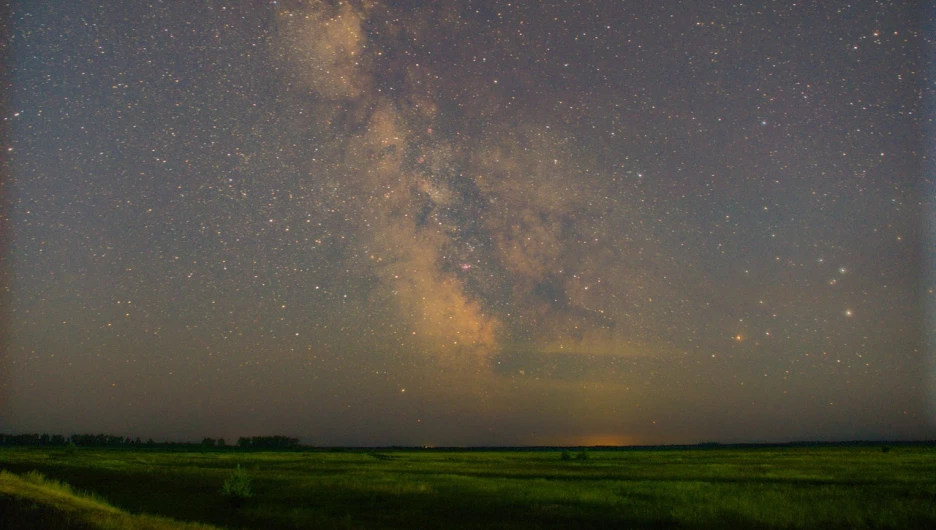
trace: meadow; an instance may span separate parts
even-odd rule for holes
[[[881,447],[848,447],[697,448],[638,450],[589,450],[582,460],[575,449],[563,460],[560,450],[474,451],[417,450],[316,450],[285,452],[141,448],[83,448],[0,447],[0,529],[25,527],[36,520],[36,528],[502,528],[907,528],[936,528],[936,446],[901,446],[885,452]],[[221,494],[222,483],[238,469],[250,479],[250,496],[237,505]]]

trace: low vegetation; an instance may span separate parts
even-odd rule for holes
[[[0,528],[64,530],[79,529],[121,530],[130,528],[142,530],[210,530],[217,528],[208,524],[179,522],[168,518],[143,514],[133,515],[111,505],[96,495],[77,492],[68,484],[47,478],[39,472],[31,471],[22,476],[0,470]]]
[[[253,494],[251,487],[251,479],[248,473],[240,468],[239,463],[237,468],[225,479],[221,489],[222,494],[233,508],[240,508]]]
[[[568,450],[490,451],[401,450],[361,451],[298,450],[279,452],[223,450],[170,450],[157,447],[83,448],[70,455],[61,447],[0,447],[0,468],[7,470],[0,479],[0,528],[21,528],[31,502],[49,508],[34,516],[81,522],[82,526],[32,525],[43,528],[107,528],[108,521],[134,517],[134,526],[119,524],[110,527],[175,528],[167,518],[148,526],[135,522],[161,517],[231,528],[673,528],[936,528],[936,446],[853,447],[732,448],[722,447],[668,450]],[[231,492],[243,492],[242,501],[232,501]],[[74,487],[97,496],[76,494]]]

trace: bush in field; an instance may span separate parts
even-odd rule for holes
[[[561,460],[566,461],[568,461],[572,459],[571,454],[569,451],[562,451],[561,456]]]
[[[251,487],[251,478],[247,472],[241,469],[239,464],[236,469],[226,478],[222,486],[221,492],[232,507],[237,508],[243,505],[253,494]]]
[[[581,460],[583,461],[588,459],[588,454],[587,449],[582,449],[578,454],[577,452],[576,458],[577,460]]]
[[[78,447],[73,441],[69,441],[64,450],[66,455],[73,455],[77,453],[78,451]]]

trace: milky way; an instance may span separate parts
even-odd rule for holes
[[[934,294],[924,271],[922,173],[926,98],[921,11],[911,2],[794,6],[619,2],[353,2],[295,1],[173,5],[119,2],[16,7],[12,14],[12,97],[3,117],[10,134],[11,201],[8,332],[4,348],[2,426],[16,431],[97,432],[176,439],[285,433],[316,444],[489,444],[654,443],[922,437],[936,434],[927,381],[922,308]]]

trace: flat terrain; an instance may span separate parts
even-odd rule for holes
[[[586,460],[560,458],[561,450],[499,451],[442,451],[436,450],[261,452],[131,449],[0,448],[0,469],[24,477],[34,470],[123,512],[233,528],[849,528],[936,528],[936,446],[905,446],[885,452],[881,447],[844,447],[734,448],[588,451]],[[250,475],[253,495],[241,507],[232,507],[220,493],[222,484],[238,465]],[[9,504],[20,486],[8,479],[6,492],[0,488],[0,500]],[[10,527],[0,511],[0,529]],[[172,522],[162,522],[160,528],[172,528]]]

